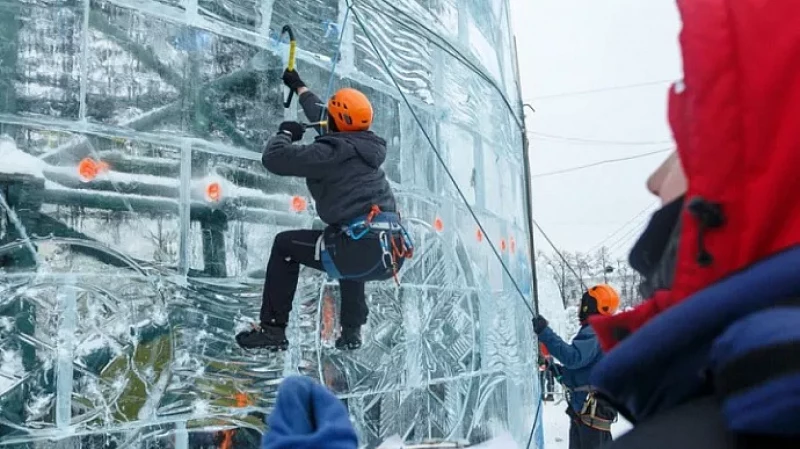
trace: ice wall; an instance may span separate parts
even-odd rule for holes
[[[370,448],[394,433],[412,442],[434,437],[479,442],[508,430],[521,445],[527,444],[537,408],[534,347],[528,310],[488,244],[491,239],[530,302],[519,97],[506,0],[5,0],[0,7],[0,263],[0,444],[11,447],[200,448],[256,448],[280,378],[293,372],[309,375],[326,384],[345,400],[364,445]],[[289,329],[290,351],[278,357],[248,354],[235,347],[233,334],[256,318],[266,262],[273,237],[284,229],[320,226],[302,180],[274,177],[259,166],[260,149],[282,120],[297,118],[296,104],[284,111],[280,78],[288,48],[276,34],[285,23],[293,26],[299,40],[298,71],[322,97],[342,86],[355,86],[369,95],[376,111],[374,131],[388,140],[391,154],[385,165],[418,248],[402,273],[400,288],[389,282],[369,285],[370,314],[364,348],[344,355],[331,349],[336,333],[337,287],[317,272],[303,270]],[[455,186],[477,214],[486,232],[480,232]]]

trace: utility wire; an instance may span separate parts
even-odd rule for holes
[[[528,304],[527,299],[496,247],[474,210],[470,205],[465,195],[461,189],[438,149],[422,123],[396,78],[392,73],[387,62],[383,56],[378,50],[377,45],[374,41],[371,34],[367,29],[358,11],[358,8],[353,8],[352,13],[381,63],[395,86],[434,153],[434,154],[441,164],[444,171],[455,187],[456,191],[461,198],[468,211],[480,229],[498,261],[519,295],[521,301],[529,311],[533,317],[537,316],[532,307]],[[347,0],[349,4],[353,0]]]
[[[642,228],[648,221],[648,217],[644,217],[638,221],[637,224],[632,227],[625,233],[618,237],[615,241],[608,245],[608,250],[609,254],[613,254],[616,251],[623,247],[633,239],[637,237]]]
[[[612,140],[592,139],[568,136],[555,135],[537,132],[535,131],[527,131],[534,138],[545,140],[560,140],[584,144],[599,145],[641,146],[652,145],[663,145],[673,143],[673,140],[645,141],[632,141]]]
[[[567,168],[559,170],[531,175],[531,178],[541,178],[561,174],[572,172],[598,166],[603,165],[627,161],[646,157],[674,150],[674,148],[666,148],[668,149],[663,149],[640,154],[620,158],[603,160],[589,164]]]
[[[560,93],[537,96],[524,100],[526,101],[541,100],[546,99],[567,97],[592,94],[611,91],[631,89],[655,85],[665,84],[674,82],[674,79],[664,79],[666,80],[661,80],[616,86],[612,86],[578,91],[572,91]]]
[[[655,205],[658,203],[658,200],[652,202],[646,206],[635,215],[611,233],[609,234],[600,241],[591,247],[592,248],[586,252],[590,254],[597,250],[601,248],[603,244],[615,236],[620,232],[625,229],[638,218],[647,212]]]

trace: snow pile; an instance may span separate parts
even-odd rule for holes
[[[14,140],[9,135],[1,135],[0,140],[0,169],[0,173],[30,175],[40,178],[44,178],[43,171],[46,163],[38,158],[18,149]]]

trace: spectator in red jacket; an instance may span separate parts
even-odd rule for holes
[[[647,187],[664,202],[631,252],[630,264],[645,277],[640,290],[649,299],[635,309],[616,315],[589,319],[607,355],[593,368],[589,383],[635,425],[635,429],[611,444],[610,449],[742,449],[776,447],[800,447],[800,306],[800,191],[800,81],[800,2],[752,0],[677,0],[684,24],[680,38],[685,78],[670,89],[669,118],[678,151],[651,177]]]

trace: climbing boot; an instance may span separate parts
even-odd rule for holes
[[[280,326],[267,326],[255,327],[251,330],[241,332],[236,335],[236,341],[241,348],[246,349],[265,349],[271,352],[283,351],[287,349],[289,344],[285,334],[285,328]]]
[[[359,325],[355,327],[342,327],[340,337],[336,340],[335,345],[336,349],[341,350],[354,350],[360,348],[362,344],[361,335],[361,329]]]

